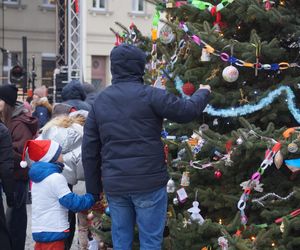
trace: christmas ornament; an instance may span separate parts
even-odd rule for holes
[[[278,170],[282,165],[283,163],[283,156],[281,152],[282,151],[278,151],[274,158],[274,163]]]
[[[224,250],[228,250],[228,240],[224,237],[223,236],[218,238],[218,243],[220,247],[221,245],[221,249]]]
[[[239,75],[239,72],[236,67],[235,67],[231,65],[224,68],[224,69],[222,73],[222,75],[225,81],[229,82],[233,82],[237,80]]]
[[[159,34],[160,41],[164,44],[169,44],[173,42],[175,38],[175,36],[172,29],[169,25],[166,24],[160,29]]]
[[[202,62],[207,62],[211,60],[211,58],[210,54],[207,50],[206,48],[202,48],[202,51],[201,58],[200,58]]]
[[[88,221],[89,220],[91,220],[95,217],[94,216],[93,212],[90,212],[87,216]]]
[[[296,172],[300,171],[300,158],[296,159],[285,160],[286,167],[287,166],[292,172]]]
[[[181,203],[183,203],[187,200],[188,196],[184,188],[183,187],[177,190],[178,201]]]
[[[284,222],[282,220],[280,227],[281,234],[282,233],[284,233],[285,229]]]
[[[263,192],[263,186],[264,184],[259,182],[259,180],[247,180],[249,181],[245,181],[240,184],[240,185],[244,191],[245,190],[249,189],[251,190],[253,189],[258,192]]]
[[[110,211],[109,207],[106,207],[105,210],[105,214],[108,216],[110,216]]]
[[[191,96],[195,91],[196,90],[194,85],[192,83],[188,82],[186,82],[182,87],[182,89],[184,93],[185,94],[189,96]]]
[[[272,6],[273,3],[274,5],[274,2],[269,0],[265,0],[263,1],[265,4],[265,10],[267,11],[271,10]]]
[[[291,153],[296,153],[298,151],[298,147],[296,143],[293,142],[289,144],[288,147],[288,151]]]
[[[175,183],[172,179],[172,178],[168,181],[167,186],[167,193],[174,193],[175,191]]]
[[[176,198],[173,198],[173,203],[174,205],[178,205],[179,203],[178,198],[174,197]]]
[[[165,91],[166,87],[164,84],[163,85],[162,78],[161,77],[157,77],[157,78],[153,86],[160,89],[164,89]]]
[[[189,174],[191,174],[187,171],[186,171],[184,172],[183,172],[181,180],[181,186],[182,186],[186,187],[190,185],[190,178]]]
[[[218,123],[218,119],[216,117],[213,121],[213,126],[216,126],[220,123]]]
[[[220,179],[222,176],[222,172],[220,170],[216,170],[214,174],[214,175],[216,179]]]
[[[239,146],[240,145],[244,142],[242,138],[240,137],[239,137],[236,142]]]
[[[187,211],[190,213],[191,213],[191,217],[190,217],[192,221],[197,222],[198,222],[198,224],[202,225],[204,223],[204,219],[201,215],[200,212],[201,210],[199,208],[199,202],[195,201],[193,203],[193,207],[188,209]]]

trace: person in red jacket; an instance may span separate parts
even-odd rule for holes
[[[8,229],[13,238],[13,250],[24,250],[26,237],[27,218],[26,204],[29,178],[28,175],[28,168],[22,168],[20,164],[22,157],[23,148],[27,140],[33,139],[36,135],[38,127],[38,122],[37,118],[27,115],[28,111],[21,102],[17,102],[17,95],[18,89],[13,85],[8,84],[0,86],[0,118],[9,130],[11,135],[14,153],[14,178],[16,182],[15,189],[17,195],[15,205],[14,207],[8,208],[6,216],[7,219]]]

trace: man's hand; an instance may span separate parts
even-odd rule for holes
[[[206,89],[210,91],[211,93],[211,89],[210,85],[206,85],[200,84],[199,89]]]

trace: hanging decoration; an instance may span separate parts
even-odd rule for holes
[[[206,48],[202,48],[202,51],[201,58],[200,58],[202,62],[207,62],[211,60],[211,58],[210,54],[207,50]]]
[[[221,236],[223,237],[219,237],[218,240],[218,244],[221,248],[221,250],[228,250],[229,248],[228,241],[225,237]]]
[[[201,210],[199,208],[199,203],[198,201],[194,201],[192,205],[193,205],[193,207],[188,209],[187,211],[192,214],[191,215],[190,217],[192,221],[196,222],[201,225],[203,224],[205,220],[204,219],[200,213]]]
[[[274,199],[275,197],[278,200],[283,200],[285,201],[291,198],[295,193],[295,191],[292,192],[288,195],[286,197],[282,197],[274,193],[269,193],[259,198],[254,199],[253,198],[252,203],[257,203],[262,206],[264,207],[264,203],[263,202],[269,198],[270,198],[270,197]]]
[[[231,82],[235,82],[238,78],[239,74],[239,72],[236,67],[235,67],[231,65],[224,68],[224,69],[222,73],[223,79],[224,77],[224,80],[231,83]]]
[[[182,87],[182,91],[187,95],[190,96],[196,91],[195,87],[192,83],[188,82],[184,83]]]
[[[217,170],[216,170],[214,174],[216,180],[217,178],[217,180],[221,179],[222,175],[222,173],[219,169]]]
[[[266,152],[265,157],[263,161],[257,171],[252,176],[247,186],[244,190],[243,194],[241,196],[237,206],[240,211],[241,219],[241,224],[246,225],[248,220],[246,215],[245,212],[246,205],[250,195],[253,189],[253,186],[251,185],[253,181],[259,182],[261,178],[261,177],[266,169],[273,164],[273,160],[276,153],[280,150],[281,146],[281,145],[278,141],[272,148],[270,151],[269,148]]]
[[[227,117],[235,117],[247,115],[253,113],[262,109],[268,106],[269,105],[284,92],[285,92],[287,97],[286,99],[288,106],[288,108],[295,119],[299,124],[300,122],[300,110],[296,108],[295,99],[295,95],[292,90],[289,86],[282,86],[277,89],[270,92],[267,96],[263,98],[256,104],[247,104],[243,106],[239,107],[232,107],[225,109],[216,109],[210,105],[207,106],[205,110],[208,114],[212,116]]]
[[[168,181],[167,186],[167,193],[174,193],[175,191],[175,186],[176,188],[174,180],[172,178]]]
[[[201,39],[199,36],[192,33],[184,22],[180,22],[179,26],[186,34],[190,39],[190,40],[195,42],[198,46],[204,47],[210,54],[220,57],[221,60],[235,65],[235,66],[251,68],[255,69],[255,73],[257,76],[257,71],[261,70],[276,71],[281,70],[285,70],[291,68],[300,68],[300,65],[297,63],[282,62],[278,63],[269,63],[263,64],[259,62],[260,49],[260,45],[254,45],[256,48],[256,61],[255,63],[251,62],[247,62],[233,56],[230,56],[228,53],[224,52],[220,52],[215,49],[210,45]]]
[[[160,29],[159,33],[159,37],[160,41],[164,44],[168,44],[172,43],[175,39],[175,36],[172,29],[168,24],[164,24],[164,26]]]

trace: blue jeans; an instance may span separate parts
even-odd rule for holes
[[[158,190],[151,192],[135,194],[119,195],[106,195],[108,202],[112,223],[112,230],[113,250],[131,250],[133,240],[135,223],[137,223],[139,232],[140,250],[160,250],[163,238],[163,233],[166,221],[167,207],[167,197],[166,186]]]
[[[17,193],[16,202],[15,206],[10,208],[9,206],[7,209],[6,217],[7,221],[8,227],[9,232],[12,237],[13,250],[24,250],[25,246],[26,237],[27,219],[26,201],[27,197],[28,187],[28,181],[17,180],[15,186],[16,184],[15,192]]]

